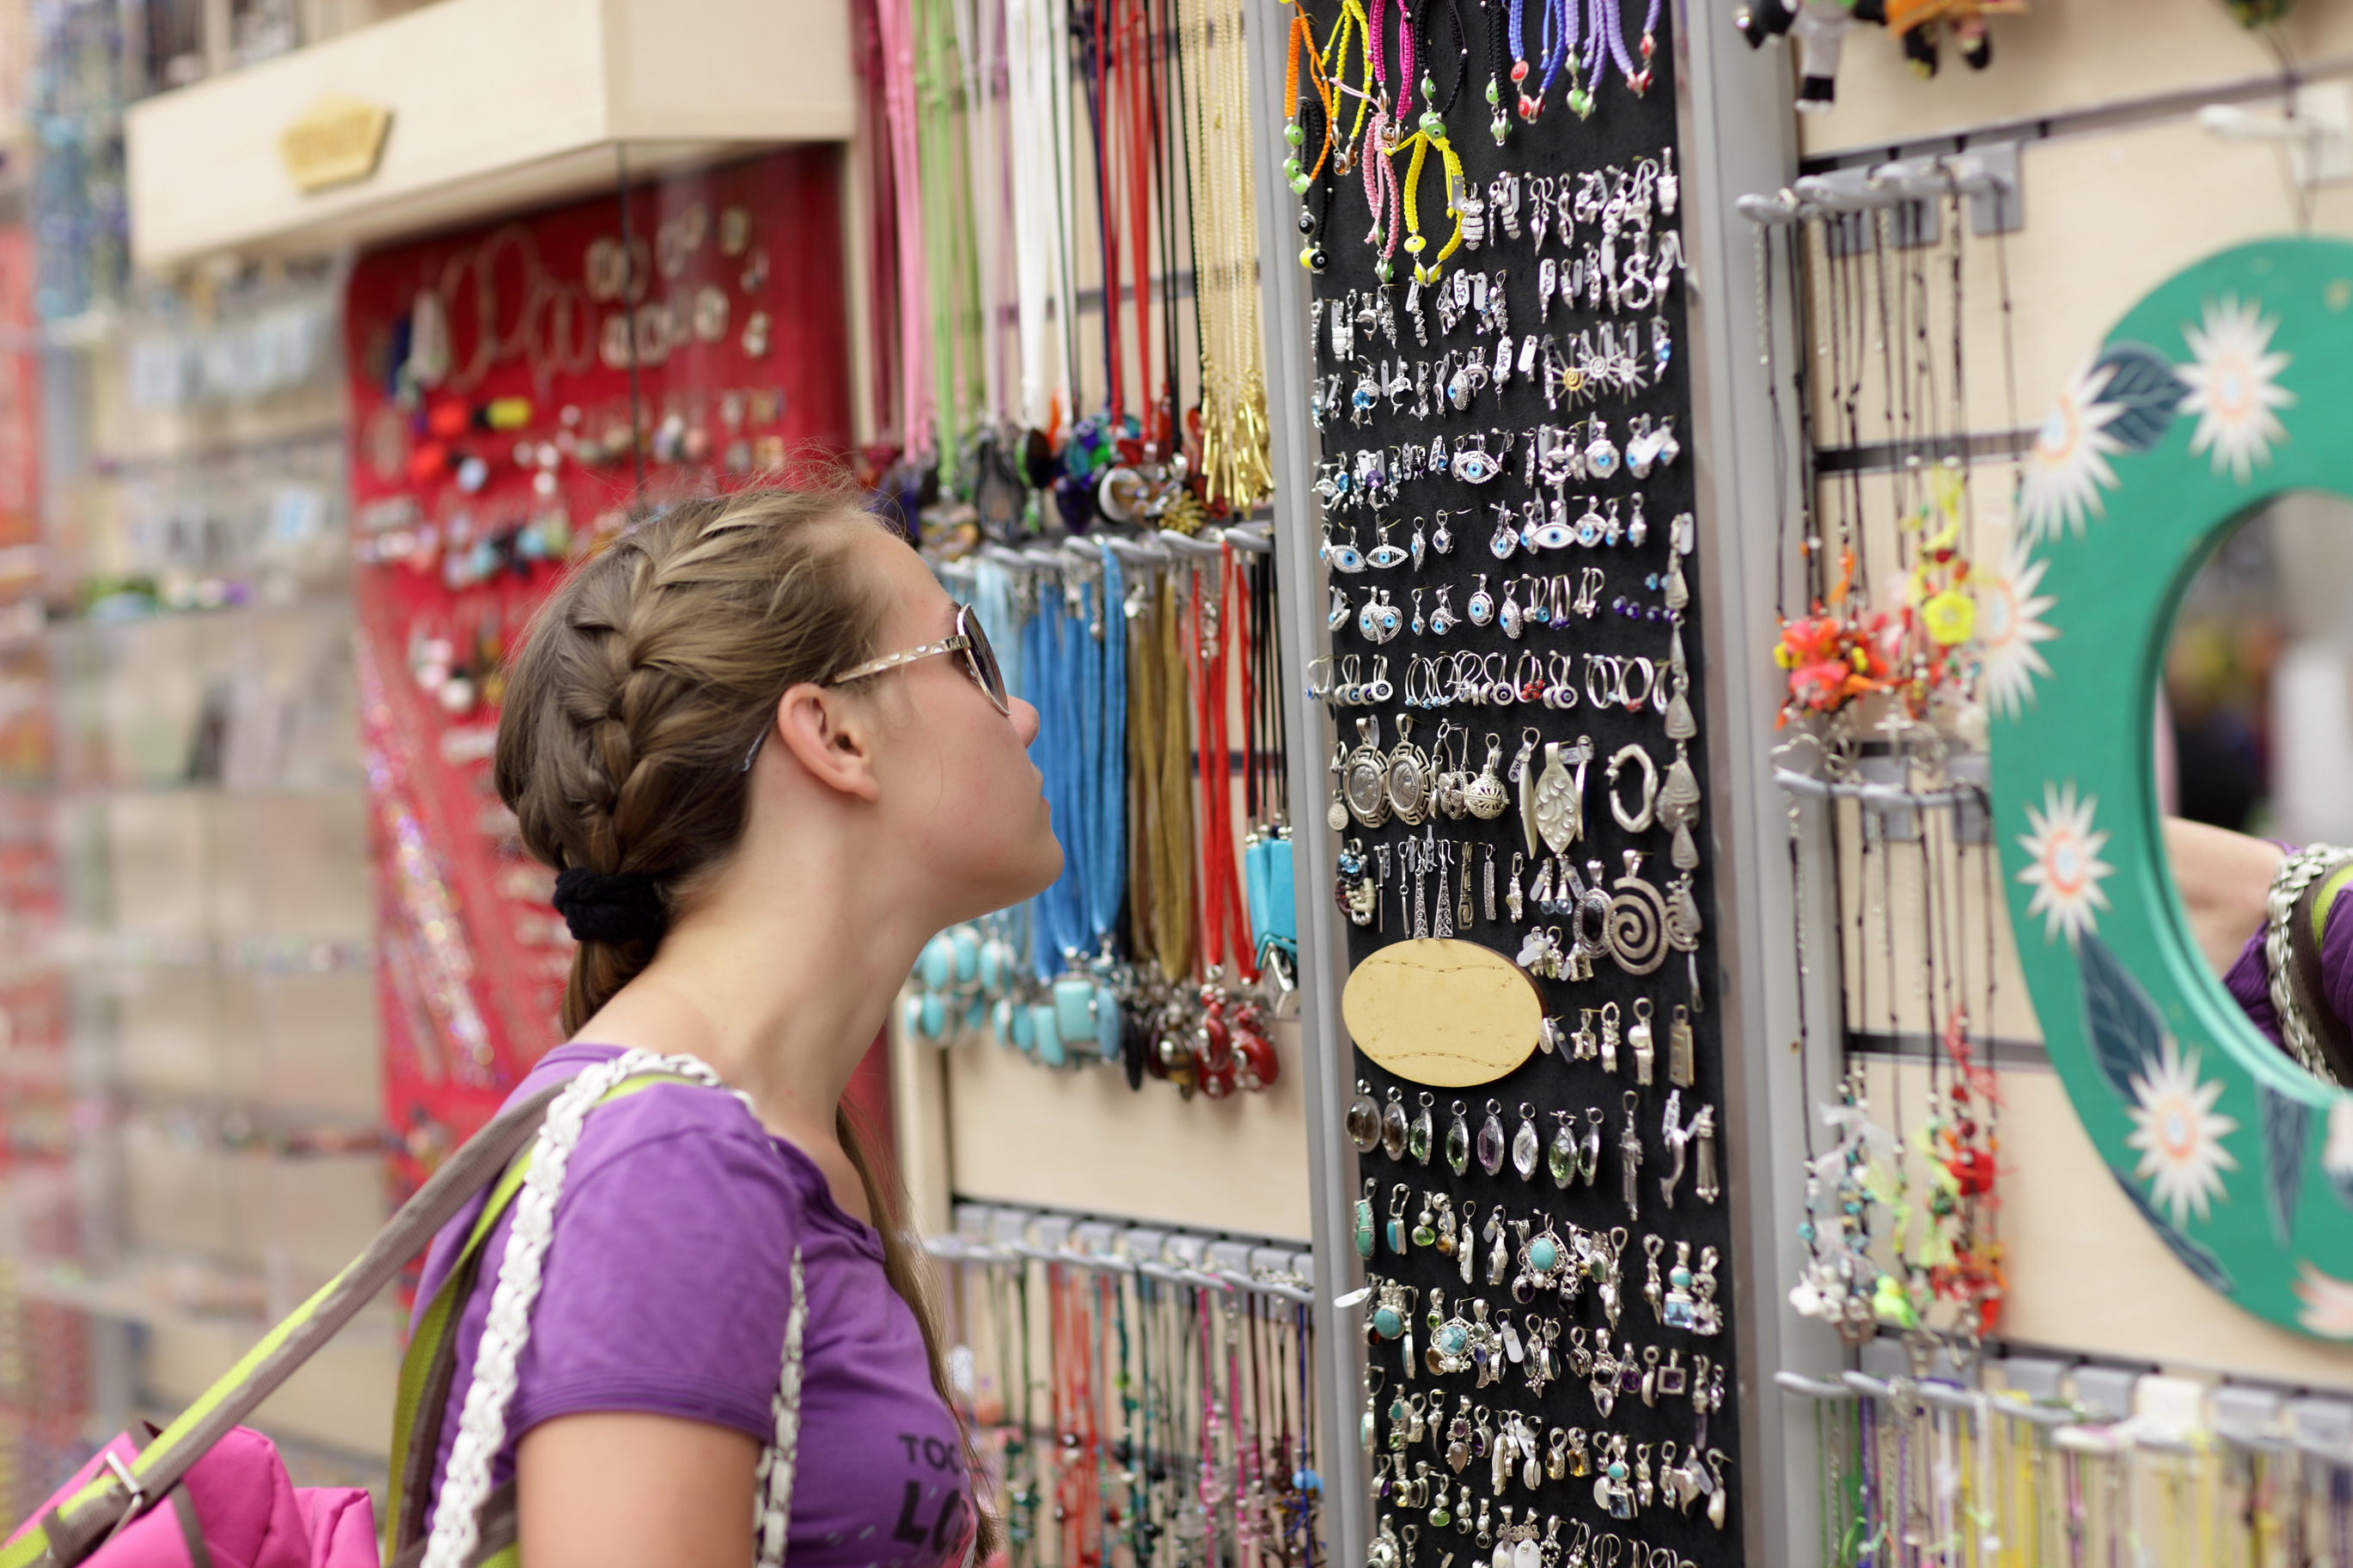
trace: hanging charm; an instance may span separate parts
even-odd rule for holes
[[[1550,742],[1545,747],[1545,767],[1535,782],[1531,801],[1534,834],[1554,855],[1564,853],[1583,833],[1582,798],[1586,765],[1593,756],[1589,737],[1581,737],[1575,748]]]
[[[1361,826],[1369,829],[1378,828],[1388,821],[1391,809],[1388,783],[1388,764],[1378,745],[1378,717],[1366,717],[1356,721],[1361,742],[1348,756],[1341,784],[1348,810]]]
[[[1534,1122],[1535,1110],[1533,1105],[1523,1101],[1520,1107],[1520,1123],[1514,1135],[1511,1151],[1513,1166],[1524,1182],[1531,1180],[1536,1168],[1541,1148],[1540,1140]]]
[[[1451,1119],[1445,1137],[1444,1156],[1448,1167],[1458,1176],[1464,1173],[1469,1160],[1471,1138],[1462,1100],[1452,1101]]]
[[[1692,872],[1700,865],[1700,855],[1693,831],[1700,819],[1701,790],[1688,758],[1687,743],[1678,741],[1675,758],[1667,770],[1664,784],[1659,795],[1657,815],[1659,823],[1673,834],[1670,860],[1678,871]]]
[[[1478,1134],[1477,1153],[1479,1163],[1483,1171],[1491,1176],[1498,1173],[1502,1166],[1505,1152],[1505,1137],[1500,1119],[1500,1101],[1491,1099],[1487,1105],[1487,1114]]]
[[[1612,885],[1616,894],[1609,901],[1608,936],[1610,954],[1627,973],[1639,975],[1652,973],[1662,963],[1666,949],[1667,902],[1660,891],[1640,877],[1641,851],[1623,850],[1625,875]]]

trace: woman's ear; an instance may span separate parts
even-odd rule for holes
[[[872,721],[865,705],[838,690],[806,682],[788,688],[779,699],[776,721],[783,752],[812,778],[829,789],[869,801],[879,798],[880,787],[872,768]]]

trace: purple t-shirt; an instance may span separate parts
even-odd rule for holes
[[[920,1329],[912,1311],[885,1279],[880,1236],[834,1203],[824,1173],[801,1150],[770,1134],[732,1093],[680,1084],[657,1084],[594,1110],[568,1167],[493,1484],[512,1477],[515,1442],[539,1422],[589,1410],[652,1413],[717,1424],[769,1442],[787,1314],[791,1250],[801,1246],[807,1300],[801,1430],[786,1555],[796,1568],[937,1568],[962,1563],[974,1530],[958,1426],[933,1387]],[[475,1289],[457,1324],[458,1373],[444,1418],[436,1478],[445,1471],[512,1222],[503,1218],[486,1243]],[[515,1090],[511,1102],[621,1053],[618,1047],[573,1043],[550,1052]],[[439,1232],[427,1253],[417,1303],[430,1302],[483,1205],[478,1198]]]
[[[2284,1034],[2270,994],[2265,950],[2266,930],[2260,927],[2243,946],[2241,954],[2224,976],[2224,986],[2255,1026],[2273,1043],[2284,1048]],[[2338,1018],[2353,1022],[2353,918],[2340,917],[2338,912],[2353,891],[2350,888],[2339,891],[2324,922],[2320,953],[2321,987],[2325,1000]]]

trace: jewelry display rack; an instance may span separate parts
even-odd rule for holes
[[[1653,1538],[1641,1521],[1618,1526],[1701,1561],[1788,1562],[1812,1549],[1815,1515],[1802,1495],[1792,1496],[1779,1457],[1792,1440],[1810,1433],[1811,1410],[1757,1384],[1756,1368],[1809,1366],[1794,1317],[1780,1306],[1789,1267],[1778,1242],[1794,1227],[1803,1202],[1792,1169],[1776,1168],[1768,1152],[1798,1135],[1810,1096],[1798,1079],[1799,1064],[1787,1053],[1767,1051],[1762,1042],[1789,1038],[1796,1008],[1788,928],[1792,912],[1787,886],[1755,871],[1781,849],[1780,798],[1770,784],[1769,728],[1778,673],[1752,651],[1770,646],[1771,519],[1777,488],[1788,493],[1795,477],[1777,470],[1764,382],[1757,354],[1758,300],[1747,282],[1753,268],[1746,224],[1731,209],[1734,196],[1746,190],[1778,187],[1795,169],[1788,83],[1777,60],[1758,61],[1722,28],[1662,28],[1657,83],[1643,104],[1615,89],[1566,161],[1576,171],[1620,163],[1672,143],[1683,184],[1683,245],[1687,265],[1671,321],[1674,374],[1690,377],[1673,407],[1687,452],[1682,470],[1689,499],[1652,509],[1654,531],[1687,507],[1695,516],[1695,550],[1687,562],[1695,609],[1684,626],[1694,703],[1704,705],[1704,879],[1714,882],[1701,956],[1710,1043],[1703,1046],[1704,1098],[1717,1105],[1724,1195],[1708,1222],[1723,1226],[1728,1323],[1718,1342],[1736,1371],[1710,1444],[1726,1451],[1773,1457],[1750,1467],[1728,1464],[1725,1479],[1736,1492],[1726,1531],[1719,1536],[1696,1517],[1668,1514]],[[1277,481],[1277,539],[1285,554],[1285,650],[1293,717],[1293,796],[1303,802],[1331,798],[1324,770],[1338,739],[1355,740],[1351,711],[1330,712],[1306,694],[1306,674],[1341,637],[1355,651],[1353,630],[1327,640],[1315,481],[1322,458],[1370,445],[1376,434],[1349,429],[1343,410],[1329,414],[1320,436],[1310,416],[1310,390],[1334,367],[1319,363],[1310,340],[1312,296],[1373,287],[1368,258],[1356,243],[1354,192],[1342,191],[1324,227],[1335,263],[1320,281],[1287,261],[1297,251],[1299,202],[1273,172],[1290,152],[1282,131],[1295,110],[1284,102],[1285,38],[1281,28],[1261,27],[1252,43],[1255,133],[1260,145],[1259,223],[1262,256],[1286,258],[1264,268],[1273,459]],[[1339,835],[1302,829],[1298,841],[1300,902],[1302,1021],[1308,1044],[1310,1149],[1317,1250],[1331,1261],[1319,1289],[1330,1325],[1324,1336],[1326,1433],[1352,1433],[1365,1410],[1366,1319],[1356,1306],[1335,1307],[1356,1295],[1365,1268],[1390,1273],[1389,1254],[1379,1247],[1370,1266],[1358,1262],[1354,1206],[1362,1190],[1357,1154],[1342,1124],[1357,1080],[1375,1079],[1349,1050],[1339,1014],[1355,930],[1323,891],[1335,886]],[[1371,1458],[1358,1444],[1326,1442],[1324,1477],[1334,1560],[1364,1562],[1376,1547],[1383,1503],[1374,1501]],[[1605,1187],[1558,1195],[1540,1168],[1534,1182],[1514,1192],[1511,1166],[1486,1185],[1512,1200],[1514,1215],[1552,1206],[1555,1222],[1623,1224],[1603,1216],[1617,1183],[1614,1160]],[[1535,324],[1533,261],[1500,240],[1496,256],[1457,256],[1449,270],[1479,269],[1502,262],[1514,271],[1510,313],[1519,331]],[[1517,1492],[1540,1517],[1554,1510],[1603,1531],[1611,1523],[1577,1487],[1550,1483],[1534,1492]],[[1473,1110],[1492,1094],[1510,1106],[1538,1097],[1517,1089],[1524,1077],[1595,1073],[1589,1062],[1570,1068],[1557,1057],[1540,1054],[1493,1091],[1482,1088],[1459,1092]],[[1511,570],[1484,554],[1493,513],[1482,509],[1479,526],[1460,530],[1450,570],[1461,573],[1458,605],[1478,568]],[[1363,1174],[1381,1177],[1383,1197],[1400,1177],[1420,1189],[1448,1184],[1446,1166],[1409,1164],[1389,1175],[1384,1155],[1367,1155]],[[1533,382],[1506,395],[1507,422],[1516,430],[1577,418],[1546,414]],[[1548,138],[1564,116],[1531,127],[1515,124],[1504,158],[1525,170],[1529,146],[1561,147]],[[1603,737],[1580,713],[1546,716],[1545,739],[1573,742],[1580,732]],[[1646,149],[1619,144],[1607,121],[1618,110],[1622,130],[1638,106],[1643,126],[1657,126]],[[1595,1409],[1579,1379],[1568,1378],[1575,1425],[1593,1428]],[[1467,146],[1486,138],[1472,130],[1461,142],[1483,190],[1493,150]],[[1575,989],[1547,995],[1547,1009],[1567,1008],[1572,1027],[1580,1008],[1600,1004],[1602,992],[1580,1001]],[[1663,1338],[1641,1300],[1627,1302],[1628,1322],[1644,1339]],[[1401,538],[1411,531],[1411,518],[1444,503],[1409,498],[1395,519]],[[1599,762],[1587,800],[1588,816],[1601,813]],[[1415,1258],[1398,1271],[1440,1282],[1436,1271]],[[1471,49],[1473,92],[1486,77],[1482,50]],[[1694,1209],[1686,1188],[1671,1223],[1689,1225]],[[1421,1381],[1414,1388],[1470,1386],[1468,1376]],[[1490,713],[1472,712],[1476,740],[1495,725]],[[1568,1106],[1573,1093],[1566,1089],[1548,1096],[1547,1110]],[[1419,1305],[1413,1311],[1417,1354],[1426,1342]],[[1442,1281],[1472,1296],[1489,1289],[1482,1283],[1463,1288],[1451,1272]],[[1601,763],[1626,739],[1613,733],[1599,750]],[[1488,401],[1476,426],[1496,425],[1495,405]],[[1645,1121],[1657,1119],[1659,1089],[1651,1089]],[[1450,435],[1474,423],[1459,416],[1441,427]],[[1630,1078],[1593,1079],[1620,1092]],[[1557,1195],[1595,1208],[1588,1219]],[[1646,1162],[1641,1178],[1655,1181],[1662,1167]],[[1588,1100],[1581,1079],[1573,1098],[1580,1112]],[[1633,579],[1665,563],[1647,557]],[[1568,647],[1590,647],[1594,641],[1572,632]],[[1394,1368],[1397,1346],[1375,1352]],[[1434,201],[1424,208],[1424,222],[1437,227]],[[1515,737],[1524,714],[1504,711]],[[1390,886],[1388,919],[1396,920],[1398,898]],[[1458,1091],[1447,1090],[1438,1106],[1441,1117]],[[1599,410],[1606,420],[1623,411],[1607,403]],[[1401,349],[1409,358],[1427,351],[1407,342]],[[1640,1272],[1628,1281],[1629,1294],[1639,1292]],[[1522,454],[1513,449],[1507,468],[1516,468]],[[1620,847],[1613,836],[1593,849]],[[1441,79],[1455,68],[1440,58]],[[1594,1316],[1589,1299],[1578,1318]],[[1594,129],[1611,140],[1592,142]],[[1381,940],[1399,939],[1392,925]],[[1473,17],[1473,40],[1484,41]]]

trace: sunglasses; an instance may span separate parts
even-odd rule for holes
[[[1001,715],[1010,717],[1009,701],[1001,668],[979,619],[969,605],[957,604],[954,636],[871,660],[828,679],[823,685],[835,686],[874,676],[939,655],[960,652],[965,671]],[[745,756],[740,771],[749,771],[768,732],[765,728]]]

